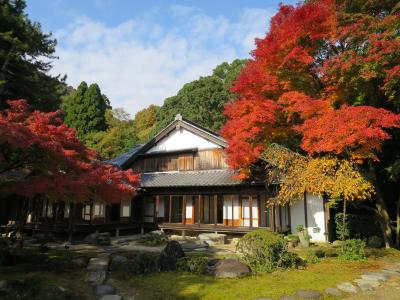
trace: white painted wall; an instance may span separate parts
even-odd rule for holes
[[[318,242],[322,242],[326,240],[325,233],[326,230],[325,225],[325,218],[324,213],[323,200],[321,197],[308,193],[306,194],[307,210],[307,228],[310,235],[311,235],[312,241]],[[305,226],[304,199],[300,201],[298,201],[290,207],[291,211],[291,229],[292,233],[296,233],[296,226],[301,225]],[[318,233],[316,230],[316,227],[320,229]]]
[[[161,140],[145,153],[160,152],[164,152],[181,150],[194,148],[198,148],[199,150],[204,149],[221,148],[220,146],[209,141],[183,128],[179,128],[181,129],[176,129],[167,136]]]

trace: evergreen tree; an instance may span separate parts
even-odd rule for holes
[[[56,40],[51,38],[51,34],[43,33],[40,24],[35,22],[30,21],[24,11],[26,5],[24,0],[0,0],[0,110],[7,106],[5,102],[6,99],[27,99],[32,108],[47,111],[56,110],[59,106],[61,96],[65,95],[67,87],[65,83],[65,78],[53,77],[46,74],[52,67],[50,60],[55,58],[53,55],[55,51]],[[43,57],[47,59],[47,62],[43,61]]]
[[[70,127],[76,129],[79,137],[84,138],[88,133],[102,131],[107,130],[107,125],[105,115],[107,109],[110,108],[110,103],[106,96],[102,95],[99,87],[97,84],[93,84],[88,87],[86,82],[82,82],[78,87],[76,91],[73,92],[64,99],[62,105],[62,109],[64,110],[65,114],[64,122]]]

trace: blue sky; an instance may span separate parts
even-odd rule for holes
[[[58,42],[56,55],[60,58],[54,62],[53,74],[68,74],[67,83],[75,87],[83,80],[89,83],[96,82],[109,98],[113,107],[122,107],[133,115],[139,110],[151,104],[161,105],[164,99],[175,94],[185,83],[211,73],[213,68],[224,61],[231,61],[236,58],[245,58],[254,47],[254,38],[264,36],[268,28],[269,20],[276,12],[280,1],[243,0],[183,1],[150,0],[144,1],[126,0],[27,0],[27,12],[32,20],[41,22],[44,31],[51,31]],[[299,1],[284,1],[285,4],[293,4]]]

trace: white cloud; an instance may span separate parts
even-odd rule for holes
[[[68,74],[67,83],[75,87],[84,80],[90,83],[96,82],[109,98],[113,107],[122,107],[132,114],[151,104],[161,105],[164,99],[175,94],[184,84],[202,76],[210,74],[213,68],[222,62],[245,57],[254,46],[254,38],[264,36],[268,21],[273,12],[269,10],[259,9],[245,9],[236,21],[220,16],[214,18],[196,9],[184,6],[172,6],[171,10],[175,16],[176,24],[164,29],[155,17],[147,16],[141,19],[132,19],[113,27],[85,18],[78,19],[66,28],[55,33],[59,43],[57,50],[59,60],[55,62],[53,73]]]

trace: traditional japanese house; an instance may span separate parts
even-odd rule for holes
[[[244,233],[261,227],[280,232],[296,232],[296,226],[300,224],[306,227],[314,240],[325,241],[329,216],[327,204],[323,199],[306,193],[304,199],[291,206],[282,206],[266,207],[267,197],[271,197],[261,172],[248,180],[239,180],[234,177],[238,172],[228,167],[224,150],[228,144],[221,136],[178,115],[173,122],[145,144],[137,146],[130,151],[108,162],[124,169],[130,168],[141,174],[141,184],[138,195],[133,199],[110,204],[95,202],[73,205],[66,203],[37,199],[29,203],[27,227],[34,230],[53,230],[69,231],[73,225],[73,231],[104,231],[129,229],[146,230],[159,228],[187,231],[203,231]],[[18,217],[11,218],[12,213],[4,213],[0,206],[0,224],[8,224]]]

